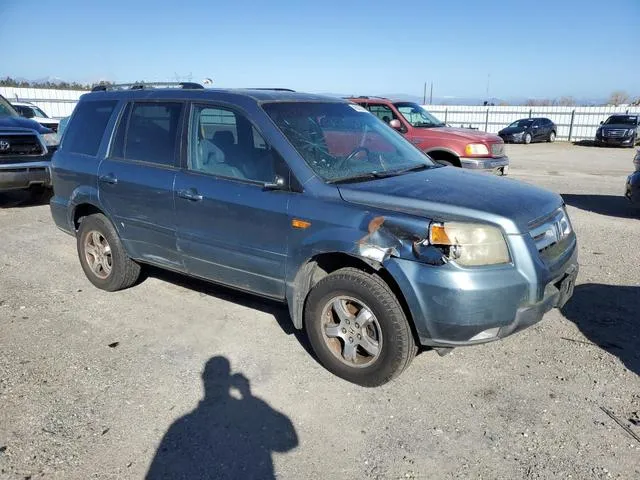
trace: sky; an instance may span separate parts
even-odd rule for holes
[[[640,97],[639,25],[640,21],[640,0],[610,0],[603,2],[580,0],[485,1],[467,0],[322,0],[318,1],[248,0],[160,0],[0,0],[0,75],[35,79],[50,77],[89,83],[104,79],[120,82],[139,81],[212,80],[217,87],[288,87],[301,91],[352,94],[405,94],[422,96],[424,82],[433,83],[434,97],[486,97],[502,98],[553,98],[568,95],[578,98],[605,98],[616,89]]]

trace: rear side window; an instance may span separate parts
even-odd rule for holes
[[[94,101],[80,102],[77,106],[70,123],[65,132],[63,148],[70,152],[92,156],[96,156],[107,124],[118,101],[112,100],[103,100],[101,101]]]
[[[373,114],[383,121],[388,124],[392,119],[397,119],[397,117],[391,108],[385,105],[377,104],[367,105],[368,110]]]
[[[111,152],[112,157],[145,162],[166,166],[175,166],[178,150],[178,140],[183,110],[183,104],[179,102],[138,102],[127,106],[121,117],[115,137]]]

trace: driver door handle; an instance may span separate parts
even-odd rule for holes
[[[99,182],[114,185],[118,183],[118,179],[117,178],[114,174],[110,173],[108,174],[102,175],[98,177]]]
[[[178,190],[177,193],[178,197],[192,201],[202,201],[203,199],[203,195],[199,194],[198,193],[196,189],[190,188],[191,189],[186,189]]]

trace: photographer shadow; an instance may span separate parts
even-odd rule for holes
[[[174,422],[163,437],[147,474],[146,480],[173,479],[275,479],[272,457],[271,452],[288,452],[298,445],[297,434],[291,422],[285,415],[274,410],[264,401],[252,395],[249,380],[241,374],[231,375],[229,360],[217,355],[206,362],[202,376],[205,393],[197,408]]]

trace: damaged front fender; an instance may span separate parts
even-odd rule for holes
[[[367,229],[368,233],[357,242],[354,254],[378,263],[382,265],[388,257],[396,257],[414,260],[432,265],[441,265],[446,262],[446,258],[440,249],[424,243],[428,233],[427,225],[412,219],[378,216],[369,221]]]
[[[319,266],[317,260],[322,257],[351,258],[355,261],[361,260],[374,270],[385,268],[391,258],[400,258],[434,266],[446,264],[446,259],[442,251],[437,248],[424,243],[428,230],[428,220],[424,219],[389,216],[379,216],[365,215],[360,228],[338,227],[323,229],[304,239],[299,248],[291,252],[291,262],[288,270],[293,276],[288,275],[287,286],[287,301],[292,319],[296,328],[302,328],[304,303],[309,292],[315,283],[328,273]]]

